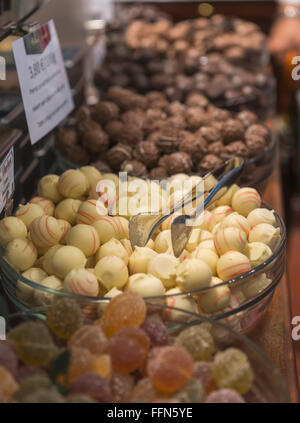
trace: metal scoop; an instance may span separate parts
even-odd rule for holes
[[[153,234],[162,223],[172,215],[183,208],[192,203],[200,197],[207,195],[210,192],[214,192],[214,198],[221,187],[223,189],[218,198],[225,194],[227,188],[222,183],[216,192],[215,188],[221,183],[220,179],[230,171],[237,169],[235,175],[237,176],[231,178],[231,183],[241,174],[244,160],[237,158],[228,161],[214,171],[205,175],[202,181],[198,184],[170,209],[166,210],[161,210],[155,213],[140,213],[134,216],[132,216],[129,222],[129,235],[132,248],[136,246],[143,247],[148,243]],[[183,217],[185,222],[193,217],[188,215],[182,215],[177,217],[179,218]],[[175,235],[182,237],[181,232],[175,229]],[[178,251],[176,248],[177,240],[172,238],[173,246]],[[195,211],[199,212],[199,208]]]

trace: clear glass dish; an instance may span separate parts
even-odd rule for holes
[[[247,356],[254,373],[254,382],[250,390],[244,396],[245,401],[251,403],[286,403],[290,401],[286,384],[280,373],[264,352],[258,346],[245,336],[238,333],[231,329],[228,325],[203,317],[199,321],[199,315],[179,309],[147,301],[147,316],[154,315],[165,323],[171,337],[178,335],[183,330],[192,326],[203,325],[212,334],[214,341],[215,349],[214,353],[224,350],[229,347],[235,347],[243,351]],[[41,311],[45,312],[47,308],[16,313],[9,316],[8,323],[11,328],[25,319],[30,320],[42,317]],[[183,317],[176,322],[169,321],[168,316],[175,311]],[[99,301],[103,303],[104,299]]]
[[[233,279],[224,282],[217,287],[226,286],[231,289],[231,298],[230,305],[224,309],[213,314],[206,314],[199,312],[199,319],[205,315],[215,320],[219,320],[223,321],[238,332],[248,332],[260,319],[268,307],[277,285],[281,280],[285,267],[285,257],[286,231],[284,223],[282,219],[275,211],[276,225],[280,230],[281,237],[270,258],[252,270]],[[37,290],[44,294],[51,299],[55,296],[67,296],[75,299],[87,309],[89,313],[96,313],[98,304],[103,301],[103,297],[97,297],[85,296],[56,290],[39,285],[25,278],[11,267],[4,258],[4,252],[1,248],[0,261],[0,273],[3,287],[8,296],[19,309],[26,310],[37,306],[33,299],[33,289]],[[162,303],[171,298],[178,297],[182,299],[189,297],[193,297],[197,300],[200,295],[211,290],[217,289],[214,287],[200,289],[195,291],[156,297],[146,297],[147,301],[154,301]],[[263,274],[272,281],[259,292],[254,294],[249,291],[249,287],[257,277]],[[273,209],[268,205],[263,203],[262,207]],[[29,295],[24,295],[24,288],[26,292],[31,289]],[[247,295],[243,293],[247,287]]]

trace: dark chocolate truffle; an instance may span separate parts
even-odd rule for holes
[[[246,144],[252,157],[258,155],[264,151],[266,149],[267,145],[266,140],[262,137],[258,135],[251,135],[251,137],[247,139],[246,140]]]
[[[85,148],[89,150],[90,152],[95,153],[101,153],[106,151],[108,147],[109,141],[108,135],[100,128],[96,129],[91,129],[86,131],[82,136],[82,142]]]
[[[185,115],[187,126],[190,130],[194,131],[200,128],[200,127],[208,124],[209,118],[207,113],[203,111],[204,110],[200,107],[189,107],[186,112]]]
[[[207,154],[201,161],[198,166],[198,171],[202,174],[207,172],[219,166],[223,163],[223,160],[217,156],[212,154]]]
[[[191,159],[190,155],[184,152],[177,152],[172,154],[168,157],[167,164],[167,170],[169,175],[173,175],[179,173],[185,173],[189,174],[191,172],[193,165],[192,159]]]
[[[134,158],[139,161],[143,163],[148,167],[150,168],[156,165],[158,161],[159,157],[159,151],[154,142],[145,141],[141,141],[143,142],[138,143],[134,151]]]
[[[150,171],[149,176],[151,179],[155,179],[160,180],[167,177],[168,176],[166,168],[162,167],[157,167],[155,168],[154,168]]]
[[[58,131],[56,138],[56,145],[60,151],[64,153],[68,151],[78,144],[78,137],[77,133],[74,129],[70,128],[63,128]]]
[[[238,119],[242,121],[245,127],[247,128],[252,125],[258,122],[258,117],[252,112],[248,110],[244,110],[237,114]]]
[[[118,144],[113,147],[107,152],[106,157],[108,163],[112,170],[116,171],[120,171],[119,170],[123,162],[130,160],[132,157],[132,148],[127,145],[122,144]]]
[[[91,165],[95,167],[102,173],[110,173],[111,171],[111,169],[108,164],[104,161],[100,159],[91,163]]]
[[[87,152],[82,146],[78,145],[74,145],[73,147],[64,153],[66,158],[71,162],[76,164],[80,166],[83,166],[88,164],[90,160],[89,154]]]
[[[109,121],[118,119],[119,113],[119,109],[117,105],[113,102],[107,101],[103,101],[93,106],[92,111],[92,118],[96,121],[100,123],[102,125],[106,124]]]
[[[227,144],[233,141],[242,140],[244,139],[244,126],[243,124],[240,120],[231,118],[224,122],[223,127],[223,131],[224,143]]]
[[[261,137],[267,141],[269,140],[270,134],[268,128],[260,124],[254,124],[250,126],[249,126],[245,133],[245,139],[248,140],[252,138],[253,136],[257,137],[257,136]]]
[[[179,150],[184,152],[190,155],[194,163],[198,161],[206,154],[207,150],[207,142],[200,136],[194,136],[191,134],[193,136],[185,137],[181,142],[179,148]]]
[[[219,140],[208,145],[208,149],[207,149],[209,153],[220,156],[224,153],[225,149],[224,144],[221,142]]]
[[[245,144],[241,141],[234,141],[236,142],[232,142],[225,147],[225,154],[231,157],[232,156],[240,157],[244,158],[248,158],[249,156],[249,150]]]
[[[126,161],[122,164],[121,169],[123,172],[127,172],[129,175],[137,177],[147,176],[147,169],[145,165],[143,163],[136,160],[132,160],[130,161]]]
[[[216,128],[211,126],[203,126],[203,127],[199,129],[200,130],[195,133],[198,134],[198,132],[200,136],[205,139],[208,143],[221,142],[222,140],[221,132]]]

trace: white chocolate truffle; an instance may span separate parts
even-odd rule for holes
[[[178,310],[173,309],[173,307],[189,312],[194,313],[198,313],[198,307],[196,302],[194,298],[185,294],[178,288],[174,288],[169,290],[165,293],[166,295],[166,305],[172,308],[165,310],[165,314],[166,320],[182,322],[189,320],[191,316],[189,314],[181,312]],[[179,293],[181,295],[175,295]]]
[[[55,252],[52,258],[52,266],[55,275],[63,279],[64,279],[69,272],[74,269],[84,268],[86,263],[86,258],[82,251],[78,248],[73,246],[63,246],[59,248]]]
[[[265,208],[258,208],[252,211],[251,211],[247,217],[247,221],[248,221],[251,227],[251,228],[257,225],[262,223],[266,223],[272,225],[273,227],[276,223],[276,219],[274,214],[274,210],[269,210]]]
[[[238,305],[238,306],[245,302],[246,298],[241,288],[240,287],[236,287],[234,288],[230,288],[233,301],[231,301],[232,305],[234,300]],[[246,285],[241,285],[244,286]]]
[[[207,210],[203,210],[205,211],[197,217],[195,225],[206,231],[207,231],[211,232],[216,223],[218,223],[218,222],[214,214]]]
[[[176,282],[181,289],[186,292],[204,288],[208,287],[211,281],[212,273],[209,265],[202,260],[198,259],[191,258],[184,261],[177,267]]]
[[[155,239],[154,244],[154,250],[158,253],[173,253],[172,241],[171,236],[171,230],[165,230],[161,232],[160,232]]]
[[[128,278],[128,270],[125,262],[116,256],[106,256],[99,260],[95,268],[95,273],[98,280],[108,291],[114,287],[118,288],[122,288],[127,282]]]
[[[256,189],[252,188],[242,188],[235,192],[233,196],[232,201],[232,207],[235,211],[244,216],[247,217],[250,212],[255,209],[260,207],[261,203],[261,198],[259,194]]]
[[[27,204],[19,206],[15,214],[17,218],[18,218],[23,221],[27,228],[28,229],[33,220],[41,216],[45,215],[44,211],[39,205],[35,204],[27,203]]]
[[[217,200],[216,204],[219,206],[226,205],[227,205],[231,206],[232,200],[232,198],[236,191],[237,191],[241,188],[238,185],[234,184],[233,184],[221,198]]]
[[[133,252],[130,240],[126,239],[120,239],[120,241],[123,246],[127,252],[128,256],[129,258]],[[153,248],[153,247],[149,247],[147,244],[148,248],[154,249]],[[153,245],[154,247],[154,242],[153,241]]]
[[[209,239],[211,240],[207,240],[200,242],[197,248],[198,249],[209,249],[216,253],[217,255],[217,251],[215,247],[213,239]]]
[[[79,224],[87,224],[91,225],[101,217],[107,215],[107,210],[102,201],[98,200],[87,200],[83,202],[82,203],[77,212],[76,218],[76,222]]]
[[[241,215],[236,212],[234,212],[232,213],[226,217],[224,219],[221,223],[221,227],[223,228],[230,227],[235,227],[245,232],[246,236],[248,237],[250,229],[251,229],[248,219]]]
[[[61,236],[59,241],[61,244],[65,244],[66,239],[67,235],[71,228],[71,224],[67,221],[62,219],[57,219],[57,222],[60,228],[61,232]]]
[[[107,292],[104,296],[104,298],[112,299],[118,295],[122,294],[123,292],[115,287],[112,288],[112,289]],[[100,318],[109,302],[108,301],[106,302],[107,301],[99,303],[97,310],[97,313]]]
[[[261,242],[253,242],[248,244],[248,255],[252,268],[254,268],[263,263],[272,255],[272,251],[269,246]]]
[[[95,221],[92,225],[97,231],[100,238],[101,243],[103,244],[107,242],[113,238],[118,239],[122,239],[127,238],[128,224],[127,220],[127,227],[125,223],[119,219],[122,219],[118,217],[104,216],[99,216],[98,220]]]
[[[174,219],[180,215],[179,213],[174,213],[165,220],[160,226],[161,231],[170,230],[171,228],[172,222],[173,224]]]
[[[57,244],[49,249],[42,258],[42,266],[45,271],[48,275],[52,275],[55,273],[53,267],[52,263],[53,257],[56,251],[62,247],[62,245]]]
[[[212,210],[212,214],[213,214],[215,218],[215,222],[218,223],[220,222],[229,215],[233,212],[233,210],[230,206],[226,205],[222,205],[224,206],[219,206]]]
[[[221,229],[221,222],[220,222],[216,224],[212,230],[211,233],[213,236]]]
[[[89,187],[89,183],[85,175],[79,170],[73,169],[69,169],[62,174],[59,178],[58,185],[58,189],[60,193],[63,197],[77,199],[87,194]]]
[[[201,234],[201,229],[197,228],[194,228],[191,233],[188,241],[185,248],[188,251],[191,253],[195,250],[199,243],[199,241]]]
[[[231,292],[227,285],[220,285],[223,281],[217,277],[213,277],[211,281],[210,287],[213,287],[207,291],[199,296],[199,305],[202,310],[207,313],[214,313],[222,310],[229,305],[231,296]]]
[[[273,251],[275,247],[276,247],[280,240],[280,228],[276,228],[273,226],[269,224],[265,223],[262,223],[255,226],[250,230],[249,235],[249,242],[261,242],[269,246]]]
[[[144,297],[152,297],[161,296],[165,294],[165,289],[163,284],[160,279],[152,275],[148,274],[141,273],[137,273],[130,276],[128,280],[128,284],[126,286],[126,290],[134,292]]]
[[[176,271],[177,267],[180,263],[178,259],[168,254],[159,254],[152,258],[148,264],[147,273],[151,274],[161,280],[166,289],[171,288],[175,285],[176,277]]]
[[[51,200],[52,202],[57,203],[63,199],[62,195],[59,192],[58,187],[59,175],[50,174],[45,176],[39,181],[38,186],[38,192],[39,196],[46,198]]]
[[[22,271],[23,272],[33,266],[37,259],[38,254],[36,249],[34,245],[30,240],[22,238],[16,238],[9,242],[6,247],[5,253],[5,257],[9,263],[18,271]]]
[[[116,186],[117,188],[119,185],[119,178],[116,174],[112,173],[105,173],[103,174],[102,174],[100,179],[106,181],[112,181]]]
[[[190,258],[194,258],[203,260],[204,262],[208,264],[211,270],[212,274],[212,275],[216,275],[217,261],[218,263],[219,257],[213,250],[209,249],[202,248],[198,248],[191,254]]]
[[[26,226],[22,220],[16,217],[11,216],[5,218],[0,221],[0,244],[5,247],[10,241],[16,238],[26,238],[27,236],[27,230]]]
[[[241,230],[235,227],[227,227],[219,230],[214,236],[214,241],[216,249],[219,255],[223,255],[228,251],[238,251],[244,254],[248,253],[247,252],[247,247],[248,243],[246,234]]]
[[[190,257],[191,253],[185,249],[184,249],[180,256],[179,255],[178,259],[180,263],[184,261],[185,260]]]
[[[128,264],[129,258],[127,251],[120,241],[114,238],[112,238],[112,239],[101,246],[98,250],[95,256],[96,256],[96,263],[102,258],[108,256],[116,256],[123,260],[126,264]]]
[[[46,271],[45,273],[42,269],[33,267],[29,269],[22,273],[22,276],[27,279],[33,282],[40,284],[47,276]],[[23,281],[18,281],[17,284],[17,296],[21,299],[25,301],[30,301],[32,297],[34,290],[34,288],[29,285],[22,282]]]
[[[90,225],[78,224],[70,229],[67,235],[66,240],[66,244],[74,246],[80,249],[85,255],[87,257],[94,255],[97,251],[100,246],[100,239],[98,233],[94,227]]]
[[[53,216],[54,215],[55,205],[52,200],[43,197],[37,196],[38,197],[33,197],[29,202],[29,203],[38,205],[44,210],[44,214],[51,216]]]
[[[199,243],[200,243],[207,240],[213,240],[213,236],[211,232],[205,230],[201,230],[200,236],[199,239]]]
[[[135,247],[135,249],[129,259],[129,272],[131,275],[137,273],[147,273],[148,265],[151,259],[152,259],[157,256],[157,253],[153,250],[147,247]]]
[[[242,290],[247,300],[248,299],[252,298],[264,291],[272,282],[272,280],[268,278],[267,279],[267,274],[263,273],[251,278],[244,286],[243,284]]]
[[[222,280],[226,281],[234,278],[238,276],[251,270],[251,266],[248,257],[241,253],[236,251],[229,251],[220,257],[217,264],[217,274]]]
[[[63,283],[63,287],[65,291],[76,294],[80,295],[93,296],[97,296],[99,292],[99,284],[97,279],[95,275],[85,269],[74,269],[66,275]]]
[[[47,291],[42,288],[49,288],[58,291],[62,290],[63,286],[61,279],[60,279],[55,276],[49,276],[40,282],[41,288],[42,289],[35,289],[33,294],[33,298],[36,305],[43,306],[45,306],[50,305],[55,297],[55,294]]]
[[[87,179],[89,183],[89,188],[98,183],[101,178],[101,174],[96,167],[92,166],[84,166],[80,168],[80,171],[83,172]]]
[[[154,250],[154,246],[155,246],[154,240],[150,239],[146,245],[145,244],[146,247]]]
[[[57,204],[54,214],[56,219],[62,219],[68,221],[73,226],[76,222],[76,218],[78,210],[82,203],[82,201],[75,199],[68,198],[63,200]]]
[[[35,219],[31,224],[29,228],[29,231],[31,239],[36,246],[41,247],[48,248],[59,243],[59,241],[62,235],[61,228],[57,221],[54,217],[48,216],[42,216]]]
[[[129,221],[125,218],[120,216],[116,216],[115,219],[115,220],[117,223],[119,230],[118,235],[118,239],[123,239],[121,238],[129,239]]]

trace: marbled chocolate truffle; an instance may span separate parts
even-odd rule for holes
[[[122,164],[121,169],[123,172],[127,172],[129,175],[137,177],[147,176],[147,169],[145,165],[143,163],[136,160],[129,160],[131,161],[127,161]]]
[[[118,144],[113,147],[107,152],[106,157],[108,163],[112,170],[117,171],[119,170],[122,163],[131,159],[132,157],[132,150],[130,146],[122,144]]]
[[[104,129],[106,133],[107,133],[109,137],[111,142],[118,142],[119,138],[119,136],[122,132],[124,128],[124,123],[118,120],[112,120],[105,125]]]
[[[77,124],[81,122],[83,120],[90,119],[91,117],[91,108],[88,106],[81,106],[76,113],[75,117],[76,121]]]
[[[149,173],[149,178],[151,179],[155,179],[159,180],[167,177],[168,176],[166,168],[162,167],[158,167],[151,169],[151,171]]]
[[[198,134],[198,132],[200,136],[208,142],[206,143],[222,142],[222,138],[221,133],[217,128],[210,126],[203,126],[195,133]]]
[[[143,142],[138,143],[134,151],[134,158],[139,161],[143,163],[148,167],[154,167],[157,162],[159,158],[159,151],[154,142],[145,141],[141,141]]]
[[[237,119],[233,119],[231,118],[224,122],[223,127],[223,131],[224,143],[227,144],[233,141],[242,140],[244,139],[244,127],[242,123],[242,122]]]
[[[93,153],[101,153],[106,151],[109,144],[109,140],[108,135],[104,132],[100,126],[97,128],[93,127],[89,129],[87,128],[86,132],[82,135],[82,142],[84,146],[88,150]]]
[[[266,141],[268,141],[270,136],[269,130],[264,126],[260,124],[254,124],[250,126],[249,126],[245,133],[245,139],[248,140],[252,138],[252,137],[256,137],[258,136],[262,138]]]
[[[258,117],[252,112],[248,110],[244,110],[244,111],[239,112],[237,116],[239,120],[241,120],[245,127],[246,128],[258,122]]]
[[[83,166],[89,163],[90,161],[90,157],[86,150],[80,145],[74,145],[72,148],[65,152],[64,151],[65,156],[70,162]]]
[[[219,166],[223,163],[223,160],[217,156],[212,154],[206,154],[199,164],[198,169],[198,170],[200,173],[204,173],[218,167]]]
[[[106,124],[108,121],[118,119],[119,113],[119,109],[117,105],[115,103],[107,101],[103,101],[93,106],[91,114],[93,119],[98,122],[102,125]]]
[[[221,141],[217,141],[208,145],[207,152],[216,155],[220,155],[224,154],[225,149],[224,145]]]
[[[206,154],[207,150],[207,142],[200,136],[193,136],[191,137],[187,137],[181,141],[179,148],[179,150],[186,153],[190,155],[193,161],[198,161]]]
[[[190,155],[184,152],[177,152],[172,154],[168,157],[167,164],[167,170],[169,175],[171,175],[179,173],[187,173],[187,174],[191,172],[193,165],[193,163]]]
[[[112,169],[111,169],[107,163],[100,159],[91,163],[91,165],[95,167],[102,173],[110,173]]]
[[[192,93],[187,96],[186,103],[188,106],[192,106],[199,107],[203,108],[203,109],[207,107],[209,103],[208,99],[203,95],[199,93]]]
[[[250,156],[255,156],[263,152],[266,148],[267,144],[264,138],[258,135],[257,136],[253,135],[251,135],[251,137],[247,139],[246,140],[246,144],[248,149],[248,153],[250,153]]]
[[[145,120],[147,119],[147,115],[146,115],[145,111],[144,111],[140,109],[136,109],[134,110],[130,110],[122,114],[121,119],[121,120],[125,125],[132,124],[137,126],[141,128],[143,128]]]

